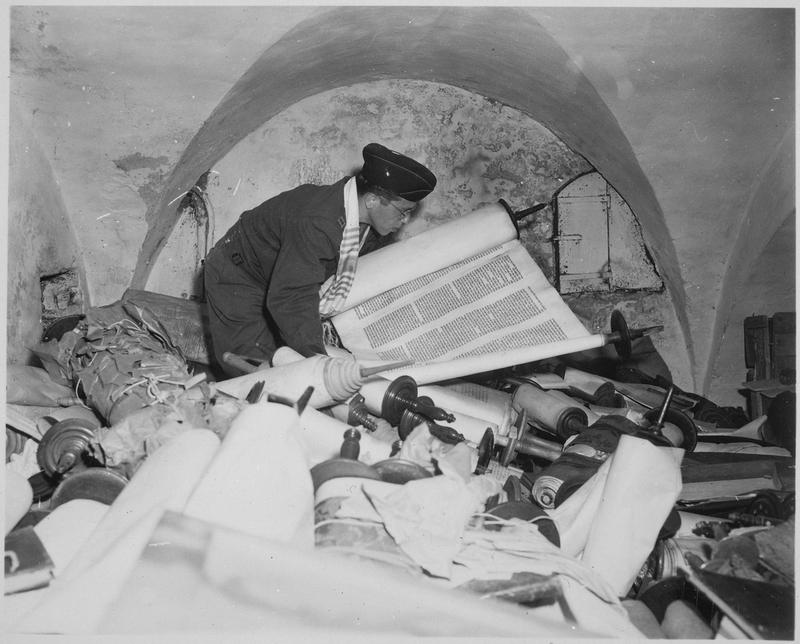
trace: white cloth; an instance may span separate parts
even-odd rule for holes
[[[335,275],[331,276],[320,288],[320,298],[319,311],[321,317],[328,318],[340,312],[352,286],[355,276],[359,252],[365,240],[369,229],[361,236],[360,231],[358,199],[355,176],[344,185],[345,227],[339,249],[339,259]]]
[[[78,551],[88,539],[91,533],[108,511],[109,505],[90,499],[75,499],[57,507],[34,526],[34,531],[39,537],[46,549],[54,565],[53,573],[56,578],[68,565]]]
[[[268,402],[261,402],[246,406],[232,423],[216,455],[186,504],[185,515],[248,534],[293,543],[298,547],[314,548],[313,514],[313,486],[304,451],[299,439],[300,421],[296,411],[289,406]]]
[[[5,504],[4,522],[5,528],[5,534],[8,534],[19,521],[28,511],[31,505],[33,497],[33,490],[27,478],[17,472],[7,463],[5,474],[5,484],[4,488]]]
[[[40,602],[13,624],[16,633],[92,633],[108,607],[120,592],[165,510],[181,511],[219,447],[219,439],[211,430],[197,428],[182,432],[147,458],[80,547],[70,557],[69,563],[42,595]]]
[[[499,482],[486,475],[474,476],[467,482],[454,472],[445,475],[409,481],[403,485],[381,490],[373,489],[360,495],[354,495],[343,502],[336,516],[381,521],[398,546],[415,562],[433,575],[447,578],[451,576],[453,560],[461,547],[461,540],[470,517],[483,509],[486,499],[501,490]]]
[[[582,550],[582,562],[609,582],[620,597],[624,596],[653,547],[658,533],[681,491],[680,463],[684,451],[678,448],[658,447],[645,440],[623,434],[615,452],[581,488],[555,510],[548,512],[558,527],[563,551],[576,557]]]

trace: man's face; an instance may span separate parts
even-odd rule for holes
[[[380,236],[396,232],[400,227],[406,223],[413,214],[417,207],[417,203],[413,202],[397,197],[391,199],[385,196],[379,196],[376,203],[369,211],[370,224]]]

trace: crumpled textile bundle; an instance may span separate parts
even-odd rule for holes
[[[41,406],[55,406],[74,402],[74,393],[65,379],[59,378],[55,379],[44,369],[36,366],[11,364],[7,366],[6,379],[6,404]]]
[[[206,383],[204,374],[192,376],[182,352],[174,343],[165,327],[149,309],[133,300],[125,300],[108,306],[91,309],[74,330],[63,334],[59,340],[40,346],[37,353],[49,372],[71,384],[93,410],[106,421],[107,426],[97,429],[90,446],[99,463],[118,468],[130,477],[146,457],[171,438],[189,428],[207,428],[223,437],[243,404],[218,394],[213,384]]]
[[[459,474],[465,481],[469,481],[471,473],[475,471],[478,458],[476,450],[470,447],[464,442],[453,445],[442,442],[431,434],[426,424],[422,423],[413,429],[403,442],[403,443],[396,457],[418,463],[432,473],[435,473],[437,469],[449,468]]]
[[[618,602],[617,593],[607,581],[588,566],[551,543],[538,529],[535,522],[529,522],[518,519],[500,519],[488,514],[472,519],[462,535],[460,548],[454,559],[455,564],[451,578],[452,583],[459,584],[472,579],[500,579],[509,578],[515,573],[526,572],[535,573],[544,577],[555,575],[568,577],[575,580],[603,601],[613,605]],[[486,525],[500,529],[488,530]]]
[[[464,586],[474,580],[510,579],[517,573],[532,573],[552,586],[556,578],[574,580],[607,605],[619,610],[619,600],[613,586],[584,563],[553,545],[539,530],[535,523],[514,519],[502,519],[482,512],[486,499],[500,491],[500,483],[488,475],[471,476],[468,480],[446,467],[443,475],[408,482],[393,489],[364,489],[343,501],[336,514],[336,518],[380,521],[402,551],[422,569],[446,587]]]
[[[225,436],[231,424],[246,404],[233,399],[219,398],[212,401],[213,389],[204,382],[189,389],[179,389],[168,392],[164,399],[145,408],[133,412],[110,428],[101,428],[95,431],[96,440],[91,442],[91,447],[97,459],[108,467],[115,467],[130,478],[146,458],[176,435],[191,429],[210,429],[221,439]]]
[[[166,329],[148,309],[131,301],[92,310],[77,328],[83,333],[67,333],[59,343],[59,350],[67,360],[74,382],[80,387],[87,401],[111,426],[135,410],[165,399],[168,390],[182,386],[190,377],[188,366],[179,348],[173,344]]]
[[[474,476],[467,482],[456,471],[449,471],[440,476],[414,480],[387,491],[372,490],[369,494],[365,490],[344,500],[336,516],[340,518],[379,520],[401,549],[422,568],[434,576],[450,578],[453,559],[460,548],[461,539],[470,517],[483,509],[486,499],[500,491],[500,484],[487,475]]]

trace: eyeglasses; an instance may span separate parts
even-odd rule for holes
[[[416,209],[416,205],[409,207],[405,209],[402,209],[395,205],[393,201],[389,200],[388,203],[396,210],[400,213],[404,220],[408,220]]]

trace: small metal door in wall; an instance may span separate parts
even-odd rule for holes
[[[624,200],[599,173],[594,172],[578,177],[560,191],[556,201],[554,228],[556,232],[553,239],[555,244],[559,292],[563,294],[586,292],[606,292],[614,290],[660,290],[663,285],[644,243],[638,221]]]
[[[610,201],[605,181],[599,182],[588,177],[577,179],[560,194],[557,200],[556,233],[554,237],[558,267],[559,291],[563,293],[610,290],[609,221],[609,207]]]

